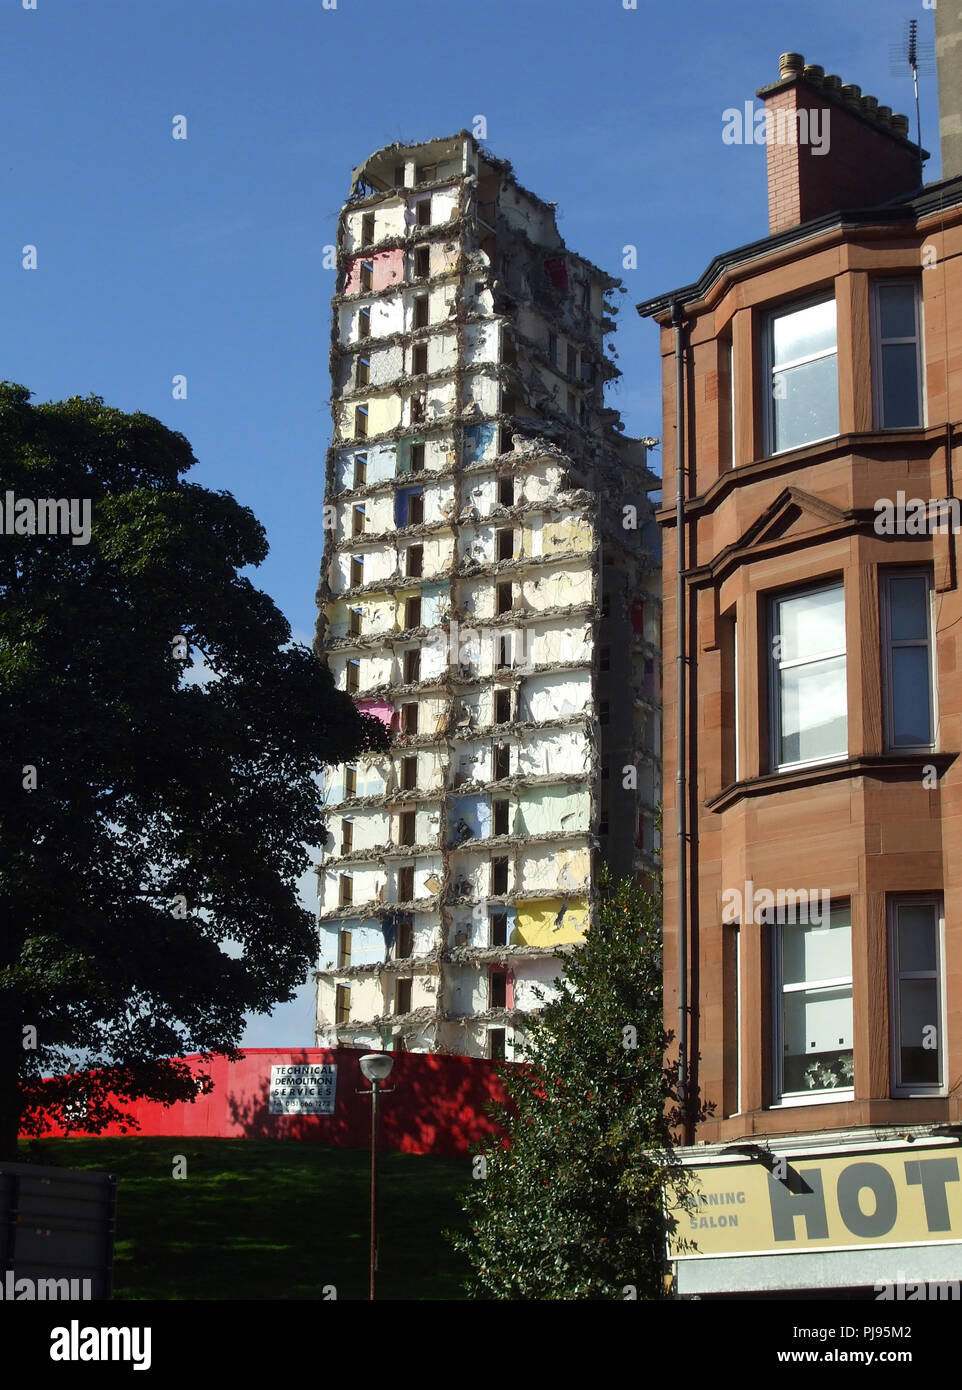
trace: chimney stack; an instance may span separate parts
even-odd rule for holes
[[[843,84],[841,78],[805,61],[800,53],[781,54],[779,80],[756,93],[765,100],[770,233],[775,233],[828,213],[875,205],[914,191],[922,184],[921,159],[928,155],[907,139],[908,121],[853,84]],[[950,0],[956,10],[962,9],[962,0]]]

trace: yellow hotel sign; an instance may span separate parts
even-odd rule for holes
[[[669,1241],[670,1258],[675,1259],[926,1244],[944,1241],[962,1241],[962,1176],[959,1146],[951,1145],[785,1159],[784,1176],[776,1156],[774,1173],[758,1160],[690,1166],[694,1197],[687,1209],[675,1202],[668,1207],[678,1224]]]

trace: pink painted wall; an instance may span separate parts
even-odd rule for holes
[[[381,720],[390,729],[395,713],[393,704],[382,699],[364,699],[355,702],[358,710],[363,713],[369,714]]]
[[[191,1102],[167,1107],[153,1102],[138,1102],[130,1106],[144,1136],[250,1138],[286,1138],[335,1146],[360,1147],[370,1144],[370,1090],[359,1069],[360,1050],[342,1049],[248,1049],[244,1058],[233,1064],[220,1057],[203,1066],[196,1055],[187,1059],[196,1073],[207,1071],[214,1080],[214,1091]],[[389,1085],[396,1089],[382,1100],[381,1146],[411,1153],[465,1154],[496,1130],[482,1108],[489,1099],[503,1100],[506,1093],[491,1061],[436,1054],[396,1053]],[[271,1065],[326,1062],[338,1064],[334,1115],[279,1116],[269,1114],[269,1086]],[[104,1130],[105,1137],[122,1135],[117,1125]],[[51,1135],[62,1135],[62,1129],[51,1128]]]
[[[343,294],[355,294],[361,291],[360,278],[362,263],[370,261],[373,269],[372,290],[380,290],[399,283],[403,280],[404,266],[404,252],[399,248],[378,253],[372,256],[360,255],[347,261]]]

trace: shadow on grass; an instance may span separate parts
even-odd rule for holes
[[[114,1172],[119,1179],[114,1288],[116,1299],[234,1300],[323,1299],[325,1286],[335,1286],[338,1300],[368,1298],[369,1151],[271,1139],[131,1138],[43,1140],[42,1159],[60,1166]],[[389,1153],[379,1155],[380,1297],[386,1300],[462,1300],[467,1267],[441,1234],[444,1229],[465,1229],[458,1196],[471,1181],[471,1159]],[[177,1155],[186,1159],[186,1178],[172,1177]]]

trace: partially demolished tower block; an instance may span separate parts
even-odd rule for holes
[[[657,534],[647,494],[658,486],[641,443],[623,437],[618,412],[604,407],[603,383],[619,374],[603,351],[618,282],[564,247],[552,207],[519,186],[508,163],[489,156],[468,132],[422,145],[387,147],[354,171],[351,196],[340,213],[331,354],[333,442],[327,462],[324,553],[316,646],[341,687],[394,731],[390,755],[330,770],[326,788],[332,839],[318,867],[321,939],[316,1031],[318,1044],[437,1051],[513,1059],[526,1015],[563,969],[563,957],[590,924],[596,876],[606,860],[616,875],[644,875],[654,866],[656,805],[660,795],[660,609]]]

